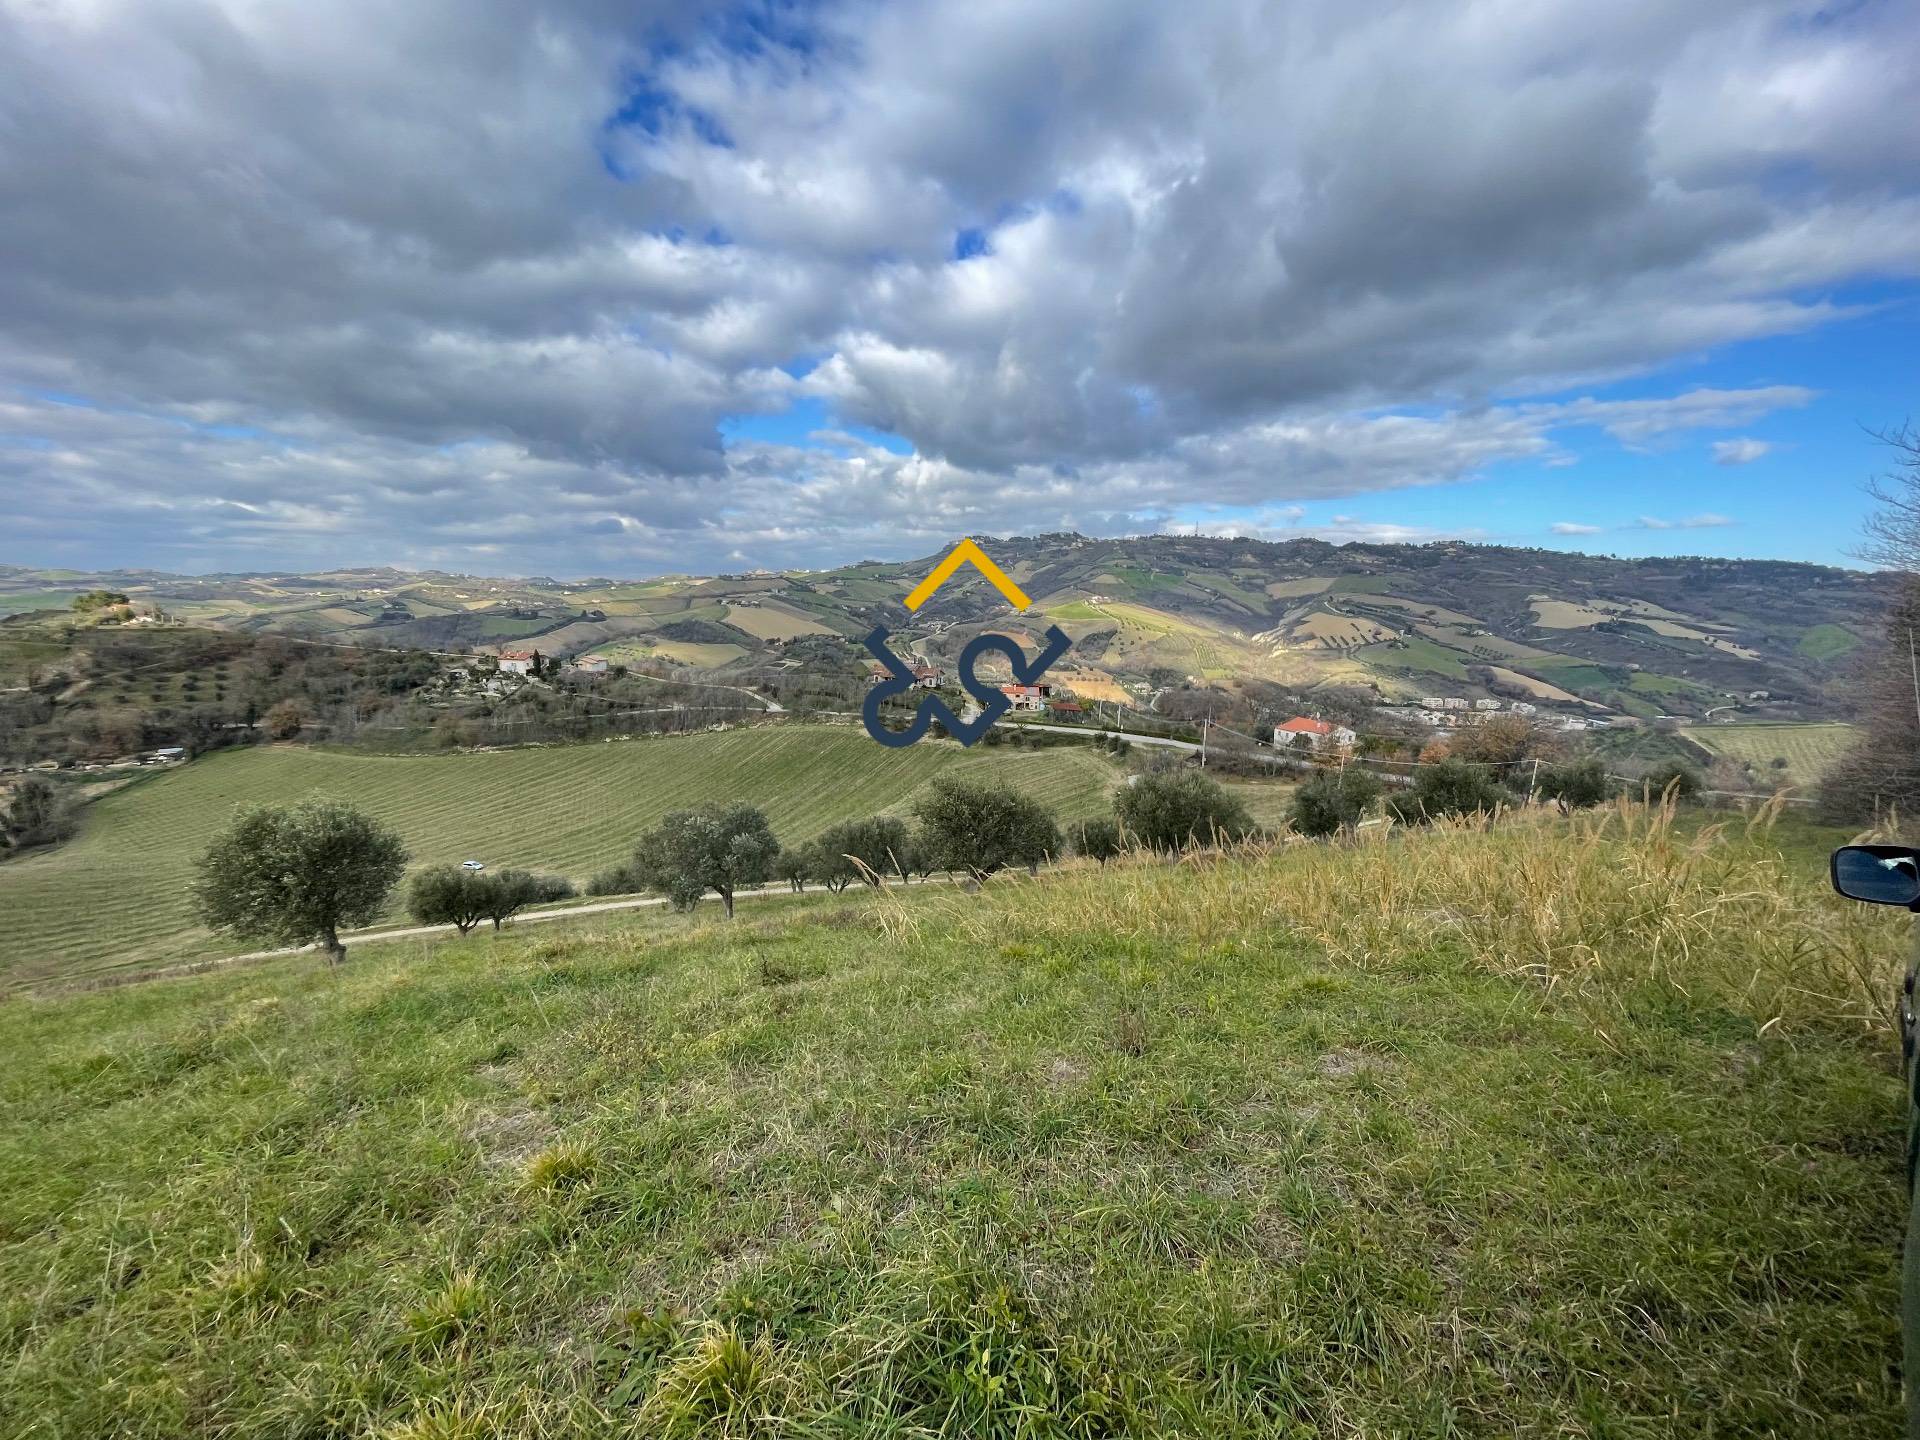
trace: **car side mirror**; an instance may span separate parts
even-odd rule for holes
[[[1920,911],[1920,852],[1908,847],[1891,845],[1855,845],[1842,847],[1833,852],[1829,866],[1834,889],[1844,897],[1870,903],[1905,906]]]

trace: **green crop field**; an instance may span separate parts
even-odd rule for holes
[[[1465,679],[1466,668],[1459,654],[1436,643],[1425,636],[1414,634],[1400,642],[1371,644],[1357,648],[1352,654],[1378,669],[1386,672],[1401,671],[1419,674],[1436,674],[1452,679]]]
[[[1753,766],[1763,778],[1779,778],[1792,785],[1805,787],[1816,783],[1827,768],[1848,748],[1857,733],[1850,724],[1796,724],[1706,725],[1688,728],[1683,734],[1712,752]],[[1775,766],[1776,760],[1785,760],[1785,767]]]
[[[194,859],[214,832],[244,803],[289,801],[316,793],[352,801],[399,828],[420,864],[472,859],[555,871],[579,880],[626,857],[634,838],[667,811],[709,800],[743,800],[763,806],[783,840],[802,840],[838,819],[908,807],[916,790],[937,775],[956,771],[1001,777],[1071,819],[1101,810],[1120,769],[1087,746],[1018,753],[1005,746],[968,752],[953,743],[927,742],[902,750],[881,748],[854,727],[791,725],[597,744],[444,755],[370,756],[291,747],[257,748],[216,754],[102,799],[90,808],[81,835],[61,847],[0,864],[0,987],[181,961],[248,948],[211,938],[196,924],[187,891]]]
[[[1830,623],[1813,626],[1803,633],[1796,647],[1797,654],[1816,660],[1830,660],[1846,655],[1861,643],[1858,636],[1844,627]]]
[[[63,610],[69,608],[74,597],[83,592],[78,590],[68,589],[48,591],[20,591],[0,593],[0,617],[15,614],[38,611]]]
[[[1880,1440],[1901,1433],[1899,1255],[1906,1205],[1898,1042],[1889,1025],[1908,917],[1842,901],[1738,828],[1711,826],[1679,844],[1657,815],[1551,818],[1169,863],[1140,857],[995,878],[975,895],[942,885],[751,901],[739,914],[591,916],[497,936],[366,944],[335,972],[299,956],[156,984],[0,1004],[0,1434],[25,1440],[321,1440],[957,1440],[1805,1437]]]

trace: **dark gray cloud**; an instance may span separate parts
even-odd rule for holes
[[[1904,122],[1920,29],[1899,6],[1549,1],[1524,7],[1230,0],[1193,8],[1109,0],[833,3],[751,26],[685,3],[187,3],[183,0],[0,0],[0,469],[20,546],[111,549],[137,533],[143,555],[402,560],[564,570],[709,565],[739,551],[798,564],[980,528],[1140,529],[1184,506],[1249,507],[1284,533],[1288,502],[1465,478],[1500,460],[1560,458],[1556,429],[1597,425],[1635,447],[1687,430],[1737,428],[1809,396],[1788,385],[1627,401],[1539,401],[1732,341],[1813,328],[1846,311],[1826,296],[1840,283],[1920,271],[1920,130]],[[725,416],[777,412],[799,398],[911,442],[906,458],[861,442],[722,445]]]

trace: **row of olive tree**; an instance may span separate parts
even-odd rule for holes
[[[525,907],[567,899],[577,894],[574,885],[564,877],[536,874],[514,867],[496,872],[473,872],[458,866],[441,865],[417,873],[409,884],[408,901],[409,914],[420,924],[451,924],[464,936],[484,920],[490,920],[495,931]]]
[[[1494,767],[1451,758],[1419,767],[1410,786],[1386,798],[1383,811],[1398,824],[1415,825],[1448,818],[1492,814],[1522,798],[1496,780]],[[1294,794],[1291,822],[1295,832],[1317,838],[1352,833],[1382,797],[1384,783],[1371,770],[1353,764],[1336,771],[1323,771]],[[1600,805],[1619,793],[1600,756],[1588,756],[1541,768],[1531,787],[1533,796],[1556,803],[1563,812]],[[1634,784],[1635,793],[1648,800],[1692,800],[1702,792],[1699,775],[1676,761],[1656,768]]]
[[[904,879],[943,871],[963,873],[979,882],[1010,866],[1036,867],[1064,849],[1056,822],[1045,806],[1008,788],[946,777],[935,781],[915,804],[913,827],[897,817],[879,816],[836,824],[805,845],[783,848],[762,811],[746,804],[716,804],[672,813],[640,838],[629,861],[595,876],[588,889],[597,895],[647,890],[663,895],[678,908],[689,908],[711,890],[731,917],[738,890],[781,880],[798,890],[815,883],[837,892],[854,883],[879,884],[890,874]]]
[[[315,799],[284,807],[256,806],[241,812],[199,858],[192,892],[203,920],[212,929],[257,942],[292,946],[317,943],[335,965],[345,958],[340,931],[372,922],[382,912],[410,857],[401,837],[392,829],[344,802]],[[511,869],[487,873],[440,865],[417,874],[409,888],[409,909],[416,920],[428,924],[453,924],[462,936],[487,919],[496,929],[526,906],[571,897],[575,888],[564,878]]]

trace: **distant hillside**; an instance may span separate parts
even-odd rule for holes
[[[865,562],[830,571],[613,581],[514,580],[373,568],[308,575],[167,576],[151,572],[54,572],[0,566],[0,611],[45,609],[90,586],[108,586],[197,624],[338,640],[455,650],[531,646],[551,655],[597,654],[744,674],[803,665],[859,663],[858,639],[879,622],[928,659],[948,659],[985,627],[1031,637],[1051,621],[1073,636],[1076,647],[1058,678],[1088,698],[1148,705],[1162,688],[1361,685],[1400,699],[1432,694],[1532,696],[1540,704],[1652,717],[1738,713],[1757,720],[1842,716],[1834,688],[1855,649],[1877,632],[1888,582],[1870,573],[1786,562],[1687,558],[1632,560],[1451,542],[1416,546],[1155,536],[1110,540],[1062,534],[982,540],[1035,600],[1037,613],[1016,622],[987,585],[966,571],[914,616],[899,601],[939,557]]]

